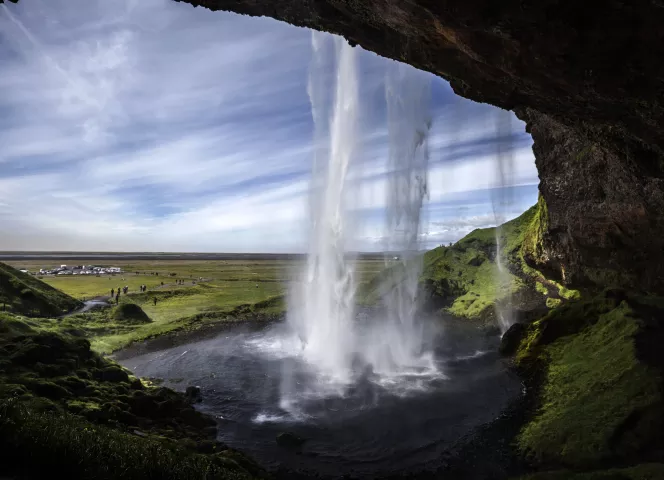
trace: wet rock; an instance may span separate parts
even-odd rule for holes
[[[120,367],[113,366],[109,366],[100,371],[98,375],[99,379],[103,381],[111,382],[116,383],[125,382],[129,382],[129,377],[126,371],[125,371]]]
[[[276,435],[276,441],[279,446],[286,448],[298,448],[302,446],[306,441],[306,440],[293,433],[288,432],[284,432]]]
[[[499,349],[500,355],[509,356],[514,354],[518,348],[518,347],[526,332],[526,326],[521,323],[514,323],[503,335]]]
[[[192,403],[197,403],[202,401],[202,397],[201,390],[199,386],[188,386],[186,389],[185,394],[187,398],[188,401]]]
[[[130,385],[132,390],[142,390],[145,388],[144,387],[140,379],[136,378],[132,378],[134,379],[131,379],[131,383]]]

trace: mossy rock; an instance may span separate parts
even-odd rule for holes
[[[644,346],[636,343],[655,342],[658,349],[664,326],[658,319],[664,317],[664,308],[655,316],[652,311],[656,306],[648,306],[646,318],[641,314],[640,299],[618,290],[608,290],[594,298],[562,306],[529,326],[516,356],[517,365],[526,371],[539,372],[542,382],[539,397],[539,410],[520,432],[518,442],[519,450],[535,463],[545,465],[561,465],[571,468],[588,469],[602,467],[608,461],[634,462],[649,452],[658,452],[664,448],[664,408],[661,388],[662,370],[644,361]],[[649,327],[647,338],[643,333],[647,323]]]
[[[124,303],[112,308],[111,318],[116,322],[122,324],[143,324],[152,322],[148,315],[144,312],[140,306],[132,303]]]
[[[30,390],[36,395],[50,399],[55,400],[63,399],[71,397],[72,393],[67,389],[55,383],[45,380],[38,380],[36,381],[29,381],[26,386]]]
[[[97,380],[116,383],[117,382],[129,382],[129,374],[121,367],[116,365],[112,365],[95,372],[95,376]]]
[[[514,323],[502,336],[499,348],[499,352],[501,355],[508,356],[513,355],[517,350],[521,341],[525,335],[527,329],[525,325],[521,323]]]

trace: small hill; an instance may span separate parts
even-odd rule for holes
[[[28,274],[22,272],[0,262],[0,309],[4,308],[8,311],[28,316],[58,316],[73,310],[81,305],[79,301]]]
[[[151,323],[152,321],[139,305],[131,303],[125,303],[112,308],[111,316],[114,321],[120,324],[132,324]]]
[[[524,260],[535,258],[543,223],[546,216],[546,208],[541,198],[538,203],[516,218],[500,226],[501,242],[501,253],[508,271],[503,285],[498,278],[496,259],[496,228],[477,229],[451,246],[441,246],[425,253],[422,258],[423,268],[420,278],[422,307],[429,311],[444,311],[456,316],[487,321],[493,318],[496,302],[504,302],[509,297],[518,315],[524,315],[528,312],[545,313],[548,308],[558,305],[561,301],[577,296],[578,292],[568,290],[529,265],[537,262]],[[386,292],[403,279],[402,266],[397,264],[382,271],[370,281],[360,286],[358,292],[359,304],[378,304],[382,292]]]

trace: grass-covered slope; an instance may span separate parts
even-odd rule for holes
[[[428,252],[424,255],[423,281],[426,293],[433,306],[448,306],[449,313],[459,316],[474,318],[487,315],[493,309],[495,302],[509,294],[514,294],[524,286],[521,280],[512,274],[508,274],[508,281],[501,287],[497,278],[497,266],[495,262],[496,250],[495,228],[475,230],[452,246],[446,247],[442,246]],[[503,234],[510,239],[518,233],[518,227],[528,222],[533,213],[531,209],[515,220],[504,225]]]
[[[500,254],[508,273],[501,279],[498,274],[496,228],[477,229],[453,245],[439,247],[424,254],[421,281],[423,285],[424,299],[428,307],[437,310],[442,308],[454,315],[469,318],[486,320],[492,318],[497,302],[510,302],[517,312],[537,312],[556,307],[566,300],[578,298],[579,292],[567,289],[558,283],[549,279],[537,269],[539,265],[533,259],[542,257],[542,233],[546,226],[547,211],[544,201],[540,198],[538,203],[516,218],[500,226],[499,230],[501,250]]]
[[[34,478],[40,478],[50,472],[66,473],[70,478],[248,478],[251,472],[261,473],[252,462],[215,441],[216,421],[200,414],[179,394],[168,389],[148,387],[124,369],[91,351],[88,339],[41,329],[41,320],[32,320],[0,313],[0,448],[3,452],[3,473],[19,474]]]
[[[166,335],[182,336],[210,330],[241,321],[249,321],[257,323],[268,322],[282,318],[285,310],[285,300],[283,295],[270,297],[255,303],[239,305],[232,308],[211,308],[206,311],[192,314],[188,309],[178,311],[175,306],[183,297],[188,302],[190,297],[197,297],[207,288],[203,285],[170,291],[164,290],[142,294],[135,294],[121,297],[120,304],[73,315],[58,319],[40,319],[40,327],[45,330],[69,333],[89,339],[93,350],[99,353],[108,354],[115,352],[135,342],[140,342]],[[157,306],[161,303],[168,304],[173,310],[169,316],[157,315],[153,318],[146,311],[154,312],[153,298],[157,298]]]
[[[519,450],[537,465],[585,469],[664,460],[664,403],[662,395],[662,368],[661,343],[664,338],[664,300],[630,295],[620,290],[607,290],[593,299],[569,303],[554,310],[544,317],[528,326],[515,359],[517,365],[527,374],[538,378],[539,406],[533,418],[524,426],[517,440]],[[659,477],[632,477],[626,473],[622,477],[617,474],[613,478],[663,478]]]
[[[0,262],[0,309],[25,315],[34,316],[58,316],[74,309],[79,306],[79,302],[73,298],[56,289],[28,274],[22,272]]]

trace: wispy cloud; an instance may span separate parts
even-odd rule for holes
[[[24,0],[16,5],[0,5],[0,146],[0,249],[174,250],[201,251],[291,251],[303,249],[313,128],[306,85],[310,51],[310,32],[267,19],[210,12],[167,0]],[[496,138],[493,108],[454,98],[446,82],[433,78],[434,115],[428,232],[464,217],[485,219],[492,209],[486,189],[492,185]],[[356,207],[370,219],[356,241],[359,248],[379,248],[370,238],[380,237],[386,190],[385,160],[387,144],[382,87],[387,60],[361,52],[363,162],[354,175],[363,195]],[[517,120],[510,140],[515,150],[515,184],[535,186],[537,180],[528,137]],[[455,210],[452,217],[442,212],[450,201],[480,205],[470,213]],[[518,205],[534,201],[535,189],[519,191]],[[447,232],[460,237],[463,228],[452,229]]]

